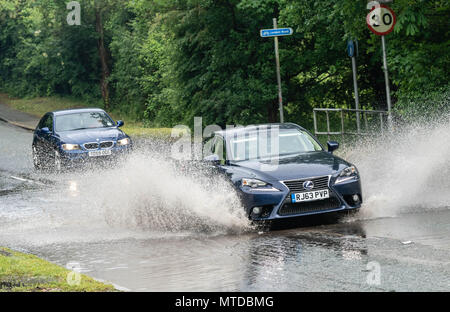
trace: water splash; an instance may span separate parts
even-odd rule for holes
[[[438,120],[423,122],[419,122],[398,128],[393,131],[377,138],[370,138],[362,140],[350,148],[344,149],[341,156],[357,166],[361,174],[364,199],[365,201],[360,216],[366,218],[389,217],[408,212],[416,212],[428,210],[445,209],[450,206],[450,116],[443,116]]]
[[[124,225],[143,229],[160,230],[171,232],[185,231],[202,232],[238,232],[247,228],[249,223],[235,191],[227,180],[219,175],[212,174],[195,166],[189,168],[167,160],[161,154],[149,153],[136,153],[127,160],[123,165],[112,172],[108,172],[102,183],[102,189],[98,195],[103,199],[101,203],[108,223],[113,226]]]
[[[180,164],[166,158],[168,154],[164,151],[155,152],[150,148],[141,148],[123,161],[103,169],[88,167],[79,171],[70,171],[59,175],[42,173],[28,176],[30,180],[43,181],[43,185],[25,184],[20,192],[13,193],[2,196],[0,204],[1,237],[9,241],[28,242],[35,244],[50,244],[64,242],[89,242],[107,240],[159,238],[173,238],[191,236],[213,236],[227,234],[238,234],[253,229],[237,195],[227,178],[207,170],[199,164]]]

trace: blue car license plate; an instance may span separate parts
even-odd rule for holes
[[[89,154],[90,157],[107,156],[112,154],[111,150],[100,150],[98,151],[90,151]]]
[[[329,198],[329,191],[328,189],[325,189],[321,190],[312,191],[308,192],[296,193],[291,194],[291,199],[292,203],[309,201],[318,200]]]

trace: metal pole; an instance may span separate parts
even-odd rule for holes
[[[363,112],[363,115],[365,123],[365,130],[367,134],[369,131],[368,121],[367,112]]]
[[[281,82],[280,71],[279,50],[278,52],[278,38],[276,35],[274,38],[275,49],[276,65],[277,80],[278,86],[279,111],[280,115],[280,122],[283,123],[284,121],[283,107],[282,96]],[[274,29],[277,29],[277,19],[273,17],[273,25]]]
[[[384,131],[384,126],[383,117],[383,113],[381,113],[379,114],[380,120],[380,126],[381,132],[383,135]]]
[[[313,109],[313,113],[314,129],[315,133],[314,134],[316,135],[318,131],[317,126],[317,120],[316,111],[317,110]]]
[[[383,68],[385,76],[386,92],[387,99],[388,113],[388,117],[387,121],[388,125],[388,129],[391,130],[392,128],[392,124],[391,105],[390,88],[389,84],[389,80],[387,62],[386,52],[385,35],[381,36],[382,41],[383,59]]]
[[[354,84],[355,101],[356,109],[357,110],[359,110],[359,95],[357,81],[357,74],[356,59],[354,55],[351,59],[352,59],[353,78]],[[360,134],[360,115],[359,111],[356,112],[357,129],[357,133]]]
[[[330,140],[331,139],[330,134],[331,130],[330,132],[330,125],[329,114],[328,110],[326,110],[326,114],[327,128],[328,140]]]

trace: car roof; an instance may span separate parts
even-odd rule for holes
[[[267,124],[263,124],[249,125],[250,126],[232,128],[224,130],[216,131],[214,133],[215,135],[219,135],[224,137],[228,137],[233,136],[236,134],[261,130],[269,130],[276,127],[279,129],[296,129],[305,130],[304,128],[296,124],[292,123],[265,123]]]
[[[75,113],[94,112],[104,112],[104,110],[99,108],[77,108],[79,109],[74,109],[58,110],[51,112],[52,114],[56,116],[70,114]]]

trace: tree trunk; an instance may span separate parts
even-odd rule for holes
[[[110,110],[109,87],[108,78],[110,74],[110,71],[108,63],[109,58],[108,53],[105,47],[104,40],[104,31],[101,13],[101,10],[97,8],[95,12],[96,22],[96,30],[99,36],[98,43],[98,51],[100,59],[101,65],[101,77],[100,84],[102,95],[103,101],[104,99],[105,110]]]

